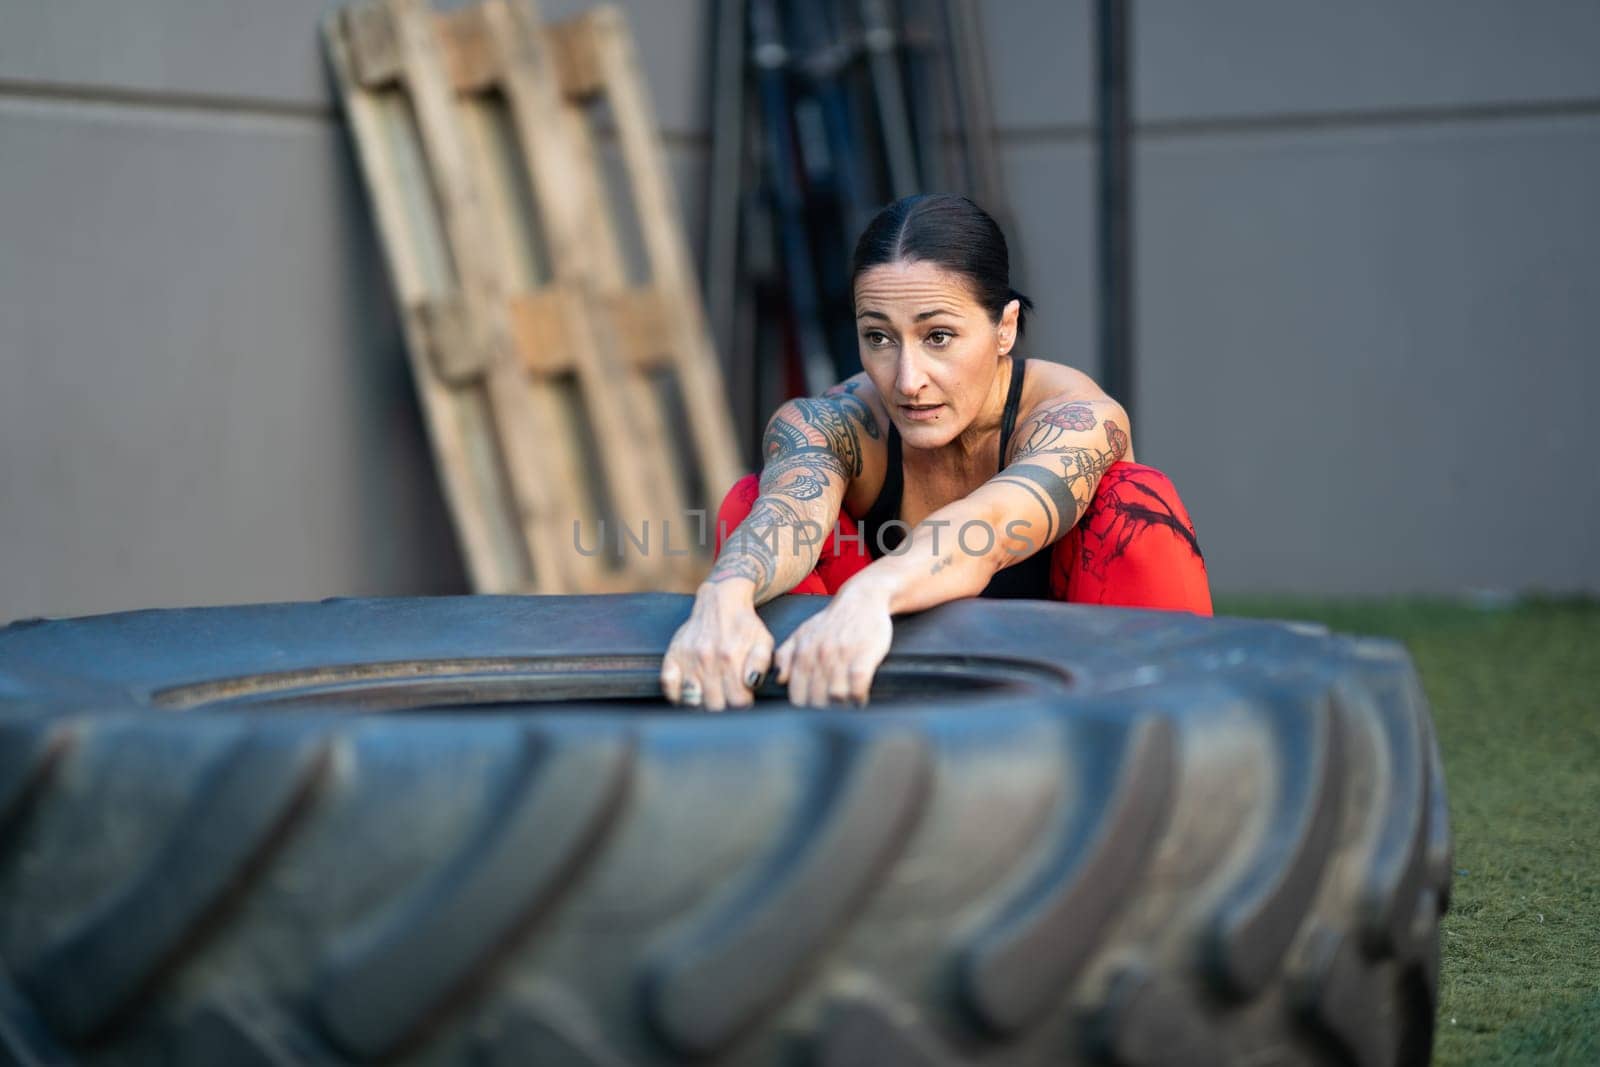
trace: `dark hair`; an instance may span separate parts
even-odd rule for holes
[[[997,324],[1008,302],[1013,299],[1020,301],[1017,336],[1022,337],[1027,312],[1034,307],[1030,299],[1009,286],[1009,252],[1005,236],[991,216],[966,196],[940,193],[904,197],[882,208],[867,225],[856,244],[852,265],[852,284],[869,268],[898,261],[923,261],[960,274],[969,281],[977,301]]]

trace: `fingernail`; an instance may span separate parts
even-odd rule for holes
[[[754,689],[758,687],[762,679],[762,673],[758,671],[751,671],[747,677],[746,681],[749,688]]]

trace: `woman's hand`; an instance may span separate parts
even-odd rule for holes
[[[888,593],[880,587],[857,580],[845,584],[830,604],[801,625],[776,652],[779,684],[788,684],[791,705],[825,707],[832,703],[851,702],[865,706],[876,670],[888,652],[893,634]]]
[[[730,707],[751,707],[755,691],[772,662],[774,640],[755,610],[749,582],[737,580],[702,585],[697,593],[690,618],[677,630],[665,655],[660,676],[663,691],[671,703],[717,711]]]

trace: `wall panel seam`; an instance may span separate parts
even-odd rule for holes
[[[307,122],[322,125],[332,123],[343,125],[337,110],[317,106],[198,94],[119,89],[114,87],[71,85],[0,79],[0,114],[7,103],[60,105],[66,108],[125,109],[130,112],[188,116],[211,116],[273,121]],[[700,152],[709,149],[709,136],[703,133],[675,131],[661,131],[661,140],[670,149]],[[617,131],[608,124],[596,124],[594,135],[607,148],[618,147]]]
[[[1146,119],[1135,122],[1134,131],[1139,138],[1149,140],[1259,133],[1269,134],[1495,123],[1550,118],[1589,118],[1600,116],[1600,98],[1576,98],[1562,101],[1510,102],[1463,106],[1288,113],[1263,115]],[[995,130],[998,141],[1007,147],[1049,143],[1089,143],[1095,134],[1093,125],[1086,122],[1051,124],[1001,125]]]

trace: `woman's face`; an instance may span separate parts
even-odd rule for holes
[[[1009,303],[998,326],[975,300],[966,277],[923,261],[899,261],[864,270],[856,282],[854,296],[861,361],[908,447],[931,449],[948,444],[972,424],[994,395],[1000,355],[1008,352],[1015,334],[1018,304]]]

